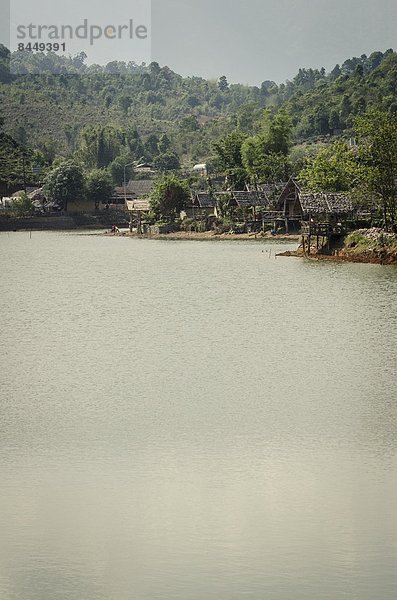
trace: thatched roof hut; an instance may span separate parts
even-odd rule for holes
[[[237,191],[231,192],[231,199],[230,204],[236,206],[240,208],[248,208],[265,207],[270,205],[270,201],[264,191],[255,191]]]

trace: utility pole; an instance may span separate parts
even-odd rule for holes
[[[26,158],[25,153],[26,152],[22,151],[23,173],[23,177],[24,189],[25,194],[27,190],[26,179]]]
[[[132,163],[129,163],[124,166],[124,195],[125,205],[125,209],[126,211],[128,207],[127,202],[127,193],[126,174],[126,168],[134,164],[134,162],[130,162]],[[132,232],[132,212],[130,215],[130,219],[129,226],[130,232]]]

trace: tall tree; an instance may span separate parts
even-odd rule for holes
[[[156,181],[150,197],[150,204],[152,212],[157,219],[164,218],[168,218],[175,219],[183,209],[189,201],[190,195],[189,189],[186,181],[180,179],[172,174],[168,174],[161,177]]]
[[[390,221],[392,227],[396,227],[397,199],[397,115],[373,109],[363,116],[355,119],[355,130],[357,134],[359,158],[365,169],[370,187],[377,193],[381,200],[386,230]]]
[[[144,157],[145,151],[144,146],[139,133],[136,127],[129,127],[126,132],[125,138],[129,152],[134,156],[137,161]]]
[[[97,210],[102,200],[108,201],[112,188],[112,180],[110,174],[105,169],[95,169],[88,174],[86,184],[87,198],[92,201]]]
[[[154,168],[163,171],[167,171],[178,170],[180,167],[180,163],[179,158],[177,154],[173,152],[164,152],[166,153],[159,154],[154,158],[153,162]]]
[[[72,161],[63,161],[60,165],[49,172],[44,182],[44,186],[50,200],[56,203],[64,209],[62,210],[67,210],[68,202],[77,201],[84,197],[85,193],[85,183],[83,173],[81,167]]]
[[[160,137],[158,144],[158,150],[160,154],[164,154],[164,153],[168,152],[171,146],[171,142],[168,136],[164,132]]]
[[[79,152],[82,159],[87,166],[93,168],[105,168],[119,155],[123,148],[124,140],[124,136],[122,130],[112,126],[88,126],[83,131],[81,135],[81,144]]]
[[[255,136],[247,139],[244,143],[242,147],[243,164],[252,181],[270,182],[274,182],[286,180],[290,174],[290,165],[287,156],[281,153],[269,152],[266,140],[261,136]]]
[[[151,134],[147,139],[144,145],[145,154],[146,154],[150,161],[151,160],[159,153],[158,146],[159,142],[159,138],[155,134]]]
[[[133,161],[133,157],[128,153],[122,153],[108,166],[108,170],[111,176],[112,181],[114,185],[121,186],[124,181],[124,173],[128,182],[134,175],[133,165],[131,164]]]
[[[327,191],[331,192],[348,191],[358,184],[361,178],[357,157],[350,147],[344,141],[337,141],[321,149],[316,156],[309,158],[306,166],[299,174],[299,179],[303,187],[313,192],[322,192]]]
[[[213,146],[216,153],[216,157],[222,170],[223,170],[232,186],[236,189],[243,189],[247,174],[243,163],[242,154],[242,145],[246,138],[246,135],[239,131],[235,131],[218,140]]]
[[[223,92],[229,91],[229,84],[226,77],[224,75],[220,77],[218,81],[218,87],[222,93]]]
[[[270,113],[266,111],[261,134],[249,138],[243,143],[242,150],[242,154],[243,164],[250,176],[252,180],[271,181],[277,181],[284,180],[289,174],[290,167],[287,159],[291,145],[291,138],[292,128],[290,119],[288,115],[281,111],[272,117]]]
[[[263,124],[264,138],[266,142],[268,152],[271,153],[281,154],[287,156],[292,145],[292,125],[290,117],[284,110],[280,110],[276,115],[272,116],[269,111],[266,111]]]

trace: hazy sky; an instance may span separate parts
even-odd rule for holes
[[[216,78],[224,74],[233,82],[259,84],[267,78],[280,82],[295,75],[299,67],[324,67],[328,70],[338,62],[342,62],[347,58],[380,49],[397,48],[397,0],[248,0],[244,2],[235,0],[152,0],[152,58],[162,65],[166,64],[181,75],[200,75],[207,78]],[[110,14],[125,15],[126,20],[132,16],[133,0],[113,0],[109,5]],[[95,22],[95,7],[104,4],[90,0],[79,0],[77,4],[78,18],[88,17]],[[118,59],[133,60],[134,58],[125,46],[113,44],[108,60]],[[47,5],[47,12],[54,21],[61,8],[72,4],[58,1]],[[97,49],[90,52],[89,62],[103,62],[103,54]],[[7,42],[7,29],[6,20],[1,19],[0,32],[2,41]],[[5,15],[6,0],[0,0]],[[32,4],[32,0],[26,0],[26,6]]]
[[[319,67],[324,66],[328,69],[349,57],[397,46],[397,0],[245,0],[153,0],[152,20],[153,24],[153,55],[159,62],[168,64],[181,74],[201,74],[207,77],[214,77],[224,74],[234,81],[257,84],[266,79],[272,79],[280,82],[295,75],[299,67]]]

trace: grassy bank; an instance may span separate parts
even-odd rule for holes
[[[368,262],[379,262],[393,264],[397,264],[397,234],[389,233],[379,229],[373,228],[357,230],[351,233],[345,238],[343,247],[338,254],[342,256],[350,257],[353,259],[357,257],[362,257],[368,260]]]

